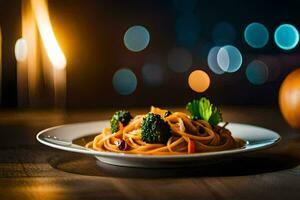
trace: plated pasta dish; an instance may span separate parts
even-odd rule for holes
[[[194,100],[188,103],[186,107],[189,114],[182,112],[171,111],[152,106],[149,113],[138,115],[133,117],[129,111],[117,111],[112,117],[110,121],[110,127],[104,128],[100,134],[95,137],[92,141],[86,144],[86,147],[97,151],[112,152],[135,154],[162,155],[168,155],[187,154],[227,150],[242,147],[244,143],[242,140],[232,137],[231,132],[226,128],[227,122],[222,126],[218,125],[222,121],[222,116],[220,110],[215,106],[206,98],[203,97],[198,100]]]

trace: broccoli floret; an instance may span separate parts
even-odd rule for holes
[[[112,133],[117,132],[119,129],[119,122],[121,122],[123,126],[126,126],[130,121],[133,117],[131,115],[129,111],[118,111],[116,112],[115,112],[111,119],[110,123],[111,125],[111,129]]]
[[[143,119],[141,126],[141,137],[144,142],[149,143],[158,143],[165,144],[171,136],[170,128],[169,124],[162,119],[160,115],[152,113],[147,113],[149,114],[145,117]]]

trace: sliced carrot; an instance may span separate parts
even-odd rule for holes
[[[188,154],[190,154],[195,152],[195,142],[191,139],[189,137],[188,146]]]
[[[155,113],[153,114],[158,114],[162,117],[164,117],[164,115],[168,110],[161,109],[157,107],[151,106],[151,108],[150,112]]]
[[[123,128],[124,130],[123,124],[120,122],[118,122],[118,124],[119,130],[116,132],[114,137],[120,139],[123,137],[124,137],[123,132]]]
[[[119,130],[122,130],[124,128],[122,123],[119,121],[118,124]]]

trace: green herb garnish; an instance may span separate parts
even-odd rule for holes
[[[214,126],[218,124],[218,123],[223,121],[221,112],[220,111],[217,107],[213,106],[212,109],[212,113],[208,121],[211,125],[215,125]]]
[[[207,98],[203,97],[202,97],[198,100],[194,100],[188,103],[186,107],[186,108],[191,114],[192,121],[193,120],[197,120],[201,119],[206,121],[215,126],[216,125],[220,122],[222,121],[222,115],[218,108],[212,104],[210,102]]]

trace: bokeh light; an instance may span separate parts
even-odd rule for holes
[[[148,45],[150,41],[150,35],[148,31],[144,26],[137,25],[129,28],[124,35],[124,43],[125,45],[130,51],[137,52],[144,50]]]
[[[299,33],[298,31],[293,25],[289,24],[281,24],[276,30],[274,35],[275,43],[278,44],[276,45],[282,49],[287,50],[293,49],[298,44],[299,40]]]
[[[254,22],[256,23],[252,23],[247,26],[244,32],[244,38],[248,45],[254,48],[261,48],[265,46],[268,43],[269,39],[269,34],[268,30],[263,24]]]
[[[182,48],[173,48],[168,55],[168,60],[167,60],[169,68],[178,73],[181,73],[186,71],[191,67],[193,60],[192,61],[192,56],[186,49]]]
[[[196,4],[197,4],[197,0],[184,0],[186,1],[178,0],[173,0],[172,2],[175,9],[177,11],[181,13],[192,13],[194,9]]]
[[[188,83],[191,89],[195,91],[196,92],[201,93],[207,90],[210,84],[210,79],[207,73],[201,70],[196,70],[192,72],[191,72],[188,78]]]
[[[163,71],[160,65],[158,64],[146,63],[142,68],[142,75],[144,80],[146,84],[153,86],[157,86],[162,84],[163,82]]]
[[[113,76],[113,81],[112,79],[113,86],[117,93],[118,93],[121,95],[127,95],[131,94],[136,90],[137,84],[137,80],[136,76],[130,69],[125,68],[123,69],[117,70]]]
[[[250,62],[247,67],[246,70],[246,76],[250,83],[254,84],[255,85],[260,85],[266,82],[268,79],[269,72],[268,71],[268,66],[263,62],[259,60],[255,60],[251,62]]]
[[[223,74],[224,72],[219,65],[217,61],[217,55],[220,49],[221,48],[217,46],[212,48],[211,48],[208,54],[207,59],[208,65],[211,70],[212,71],[216,74]]]
[[[239,50],[235,47],[231,45],[227,45],[225,46],[220,48],[217,55],[217,60],[218,64],[223,71],[228,72],[230,73],[235,72],[240,69],[242,62],[242,56]]]
[[[19,38],[21,39],[18,39],[15,45],[15,56],[17,61],[24,61],[27,57],[27,55],[28,49],[26,40],[23,38]]]
[[[177,45],[182,47],[189,48],[189,49],[194,47],[197,43],[199,37],[200,29],[200,22],[198,18],[198,17],[193,14],[183,14],[185,15],[181,16],[176,20],[175,27],[176,41]]]
[[[215,44],[215,45],[219,45],[221,46],[231,44],[233,43],[236,37],[236,32],[234,28],[230,23],[226,22],[221,22],[217,24],[216,24],[213,30],[212,34],[213,40]]]

